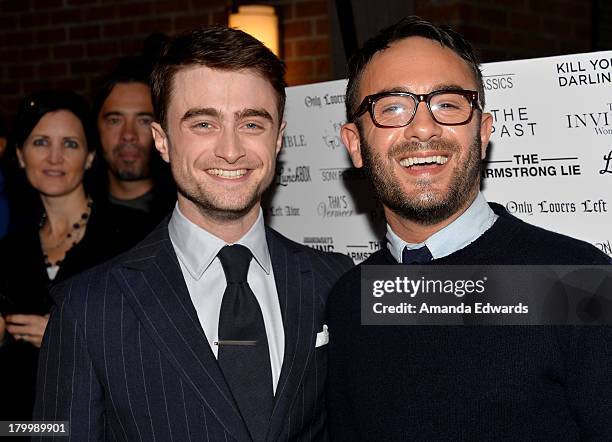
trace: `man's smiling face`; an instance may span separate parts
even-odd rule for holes
[[[349,123],[343,128],[343,139],[356,166],[365,166],[384,207],[401,217],[429,225],[438,223],[466,209],[480,188],[480,163],[485,154],[491,128],[491,116],[475,110],[471,120],[463,125],[447,126],[436,123],[429,112],[425,103],[420,103],[414,118],[408,126],[397,128],[383,128],[375,126],[368,112],[359,117],[359,124]],[[359,94],[361,101],[366,96],[386,91],[401,90],[418,94],[423,94],[442,89],[478,90],[476,79],[469,65],[451,50],[434,41],[419,37],[410,37],[394,43],[387,49],[375,55],[363,72],[359,87]]]
[[[276,157],[281,147],[284,124],[278,114],[277,93],[268,81],[252,70],[231,71],[214,69],[203,66],[194,66],[177,72],[174,77],[167,115],[167,127],[164,131],[158,124],[154,125],[155,143],[163,158],[169,162],[179,191],[179,205],[184,212],[194,208],[201,214],[217,220],[242,218],[258,208],[262,194],[272,181],[274,174]]]

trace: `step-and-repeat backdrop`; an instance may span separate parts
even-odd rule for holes
[[[484,64],[483,69],[486,93],[486,110],[494,116],[494,130],[483,174],[483,190],[487,199],[504,205],[510,213],[530,223],[587,241],[612,256],[612,51]],[[381,247],[385,227],[383,213],[362,171],[353,168],[339,136],[340,127],[345,121],[344,95],[346,80],[287,88],[287,129],[277,168],[276,180],[264,206],[270,225],[296,241],[317,249],[346,253],[359,263]]]

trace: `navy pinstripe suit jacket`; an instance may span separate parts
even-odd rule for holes
[[[38,389],[34,418],[40,420],[70,420],[70,440],[173,441],[249,441],[250,437],[202,329],[188,292],[164,222],[138,246],[115,259],[66,281],[53,293],[57,304],[52,311],[39,360]],[[344,255],[319,252],[290,241],[268,227],[266,233],[282,312],[285,336],[285,353],[267,440],[327,440],[323,385],[326,377],[327,346],[315,348],[316,333],[322,330],[326,298],[333,284],[353,263]]]

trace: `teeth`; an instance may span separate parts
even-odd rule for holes
[[[247,173],[246,169],[231,170],[217,169],[208,169],[207,172],[212,175],[217,176],[228,179],[237,179],[243,176]]]
[[[448,157],[444,156],[431,156],[427,157],[411,157],[405,158],[400,161],[400,165],[404,167],[409,167],[414,165],[429,164],[438,164],[443,165],[448,161]]]

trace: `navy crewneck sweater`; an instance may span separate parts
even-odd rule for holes
[[[360,271],[358,265],[341,278],[329,298],[327,323],[329,327],[327,398],[330,434],[333,441],[489,440],[537,440],[564,441],[591,440],[612,441],[612,327],[478,326],[360,326]],[[498,204],[490,204],[499,217],[491,228],[475,241],[459,251],[430,263],[475,265],[486,264],[608,264],[611,259],[589,244],[530,225],[510,215]],[[385,248],[372,256],[361,265],[398,264]]]

